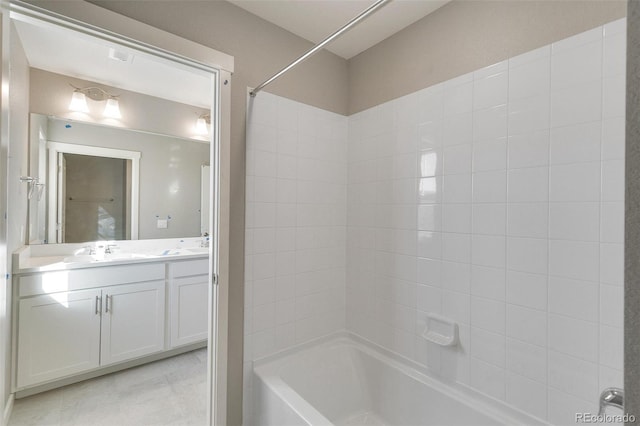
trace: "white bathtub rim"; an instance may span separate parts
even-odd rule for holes
[[[323,347],[330,347],[343,345],[352,346],[385,363],[407,375],[478,411],[507,425],[549,425],[549,423],[493,397],[482,393],[464,384],[444,380],[422,365],[397,353],[391,351],[348,331],[339,331],[304,343],[254,361],[254,373],[263,380],[261,381],[278,396],[294,411],[301,417],[313,425],[328,424],[333,424],[285,382],[280,378],[280,371],[285,366],[287,359],[292,356]]]

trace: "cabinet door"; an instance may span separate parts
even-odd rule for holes
[[[152,281],[148,282],[117,286],[102,289],[103,306],[102,331],[101,365],[107,365],[146,355],[164,350],[165,312],[165,281]]]
[[[171,300],[170,304],[171,316],[170,320],[171,332],[171,348],[187,344],[206,340],[208,335],[208,275],[200,275],[187,278],[176,278],[171,283]]]
[[[99,367],[100,343],[100,290],[94,289],[68,292],[59,292],[19,300],[18,325],[17,386],[22,387],[66,376]]]

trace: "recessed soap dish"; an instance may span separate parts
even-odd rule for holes
[[[440,346],[455,346],[458,341],[458,325],[452,320],[436,314],[427,314],[427,324],[422,336],[422,337],[431,342]]]

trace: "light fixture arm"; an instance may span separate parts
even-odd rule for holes
[[[94,86],[82,88],[74,86],[73,84],[69,84],[74,88],[74,92],[78,92],[83,94],[89,98],[95,101],[104,101],[110,99],[117,99],[120,95],[115,95],[110,93],[99,87]]]

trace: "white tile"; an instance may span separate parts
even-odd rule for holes
[[[442,204],[442,232],[467,233],[471,232],[471,204]]]
[[[479,360],[472,357],[470,360],[470,385],[482,392],[500,400],[504,400],[505,396],[505,370]]]
[[[479,172],[473,174],[473,199],[474,203],[482,203],[487,202],[500,203],[504,203],[506,200],[507,182],[506,183],[507,176],[505,170],[497,170],[499,171]]]
[[[541,47],[519,55],[513,57],[509,59],[509,64],[510,70],[515,67],[518,67],[527,63],[545,58],[549,58],[551,54],[551,45],[546,45]]]
[[[253,296],[253,305],[254,307],[274,302],[276,294],[275,282],[275,278],[266,278],[268,279],[254,281],[252,286]],[[257,331],[254,327],[254,331]],[[255,317],[255,311],[254,314]]]
[[[528,379],[519,375],[508,372],[506,378],[506,402],[526,412],[534,415],[540,418],[546,418],[547,410],[547,389],[545,385]]]
[[[474,142],[487,142],[496,141],[507,136],[507,105],[501,105],[490,108],[475,111],[473,115],[473,138]]]
[[[624,243],[624,202],[603,202],[601,208],[600,242],[609,243]]]
[[[550,56],[543,56],[539,58],[517,66],[511,66],[509,70],[509,100],[525,98],[539,94],[549,90],[550,86]]]
[[[514,169],[508,171],[508,201],[511,203],[526,202],[547,202],[549,199],[549,168],[545,167]]]
[[[472,240],[472,256],[471,260],[474,265],[477,265],[503,269],[505,267],[506,247],[506,240],[504,236],[477,235],[473,235]]]
[[[442,278],[442,263],[440,260],[423,258],[417,258],[417,279],[418,283],[424,284],[428,284],[433,286],[440,287]]]
[[[275,276],[275,254],[271,253],[265,254],[259,254],[253,256],[253,276],[254,280],[257,280],[269,278]]]
[[[516,339],[507,338],[506,343],[506,366],[508,371],[518,374],[541,383],[547,383],[547,354],[546,348],[525,343]]]
[[[599,368],[599,382],[602,387],[615,387],[624,388],[624,377],[622,369],[615,369],[600,365]]]
[[[506,315],[506,333],[508,337],[530,344],[542,347],[546,347],[547,341],[547,317],[546,312],[535,310],[513,305],[507,304]]]
[[[620,160],[625,158],[625,121],[624,117],[616,117],[603,120],[602,125],[602,160]]]
[[[471,174],[459,174],[457,175],[451,175],[444,177],[444,190],[442,194],[442,201],[446,203],[467,203],[471,202],[472,185]]]
[[[472,104],[473,96],[473,82],[469,82],[458,84],[455,81],[449,80],[450,85],[444,89],[444,107],[443,111],[445,116],[450,115],[463,113],[471,111],[473,103]]]
[[[558,128],[551,129],[550,150],[550,164],[563,164],[592,161],[599,161],[601,148],[600,142],[601,134],[601,121],[594,121],[596,122],[586,123]]]
[[[417,166],[416,154],[415,153],[411,154],[407,154],[395,155],[393,158],[392,172],[392,176],[394,179],[413,178],[417,177],[418,173]]]
[[[549,141],[550,135],[548,130],[544,130],[515,136],[510,136],[508,140],[508,167],[512,169],[527,167],[547,166],[549,163]]]
[[[441,117],[437,119],[434,119],[425,121],[418,126],[418,149],[433,149],[441,147],[443,143],[443,121]]]
[[[553,314],[549,314],[549,348],[559,352],[593,362],[597,362],[598,356],[598,324]]]
[[[470,112],[445,116],[443,120],[443,137],[442,142],[443,146],[448,146],[467,143],[471,143],[473,139],[473,126],[472,113]]]
[[[600,162],[589,162],[587,163],[581,163],[552,166],[549,169],[549,184],[550,188],[549,197],[550,201],[560,202],[577,201],[599,201],[600,197]]]
[[[624,333],[623,328],[613,327],[601,325],[599,335],[600,339],[599,344],[599,359],[600,363],[614,369],[623,370],[624,347]]]
[[[442,118],[443,110],[443,84],[438,84],[422,90],[419,93],[418,107],[419,111],[418,119],[423,122]]]
[[[422,257],[434,259],[441,259],[442,255],[442,234],[438,232],[434,232],[420,231],[418,234],[417,253],[419,257]]]
[[[626,98],[626,82],[625,75],[623,74],[618,76],[605,78],[602,82],[602,116],[604,119],[616,117],[621,117],[625,116]]]
[[[472,326],[470,335],[471,339],[471,356],[478,359],[498,367],[505,368],[505,336],[477,328]]]
[[[417,285],[417,308],[419,311],[431,313],[441,313],[442,309],[442,289],[428,285]],[[417,330],[420,332],[423,330]]]
[[[485,79],[492,76],[503,73],[507,71],[509,66],[508,59],[500,62],[484,67],[473,72],[473,77],[474,81]]]
[[[437,204],[422,204],[417,206],[418,210],[417,214],[418,216],[418,230],[437,231],[441,231],[442,227],[442,212],[441,205]]]
[[[473,87],[473,109],[478,110],[496,106],[506,104],[508,92],[508,72],[505,71],[497,72],[493,69],[489,71],[492,72],[496,72],[491,75],[481,77],[474,80]]]
[[[275,228],[257,228],[253,230],[253,254],[258,254],[274,252],[275,250],[276,235]]]
[[[600,80],[602,76],[602,40],[599,39],[595,41],[558,52],[551,57],[551,89],[556,90],[579,84],[586,83],[596,80]]]
[[[524,238],[515,238],[507,237],[507,269],[515,271],[526,272],[538,274],[546,274],[548,269],[547,254],[548,251],[547,240],[542,239]]]
[[[512,100],[508,106],[508,136],[528,134],[546,130],[550,127],[550,95],[547,91],[540,94],[526,98]]]
[[[623,32],[615,35],[605,36],[604,40],[603,63],[603,76],[606,77],[622,75],[626,73],[626,35],[624,31]]]
[[[428,177],[442,175],[443,172],[444,160],[443,150],[439,149],[430,149],[421,151],[418,154],[418,168],[417,172],[419,177]]]
[[[558,127],[588,122],[595,121],[601,118],[602,110],[602,84],[600,79],[594,81],[572,86],[568,88],[555,91],[551,93],[551,127]]]
[[[506,138],[503,138],[496,141],[481,143],[477,143],[473,145],[473,172],[477,172],[506,169],[507,163],[507,145]]]
[[[551,240],[549,244],[549,274],[555,276],[587,281],[596,281],[599,277],[599,244],[595,242],[583,242],[559,240]]]
[[[559,353],[554,351],[549,351],[549,385],[554,388],[580,398],[587,400],[597,400],[598,394],[598,372],[597,365],[593,363]]]
[[[610,37],[615,36],[625,35],[627,30],[627,17],[621,18],[614,21],[608,23],[603,26],[603,32],[605,40]]]
[[[505,301],[505,271],[506,270],[473,265],[471,271],[471,294],[475,296],[501,301]]]
[[[540,310],[547,310],[547,277],[544,275],[533,274],[513,271],[507,271],[506,286],[506,297],[508,303],[522,306]]]
[[[548,232],[549,203],[510,203],[507,209],[507,235],[517,237],[547,238]]]
[[[624,248],[623,244],[609,243],[602,243],[600,246],[600,281],[604,283],[616,285],[623,285],[624,259]]]
[[[462,324],[469,324],[470,313],[470,298],[468,294],[465,294],[448,291],[443,291],[443,300],[442,311],[443,315],[452,319]]]
[[[601,195],[602,201],[617,201],[621,202],[624,201],[625,181],[625,164],[624,160],[611,160],[602,162],[602,193]]]
[[[438,203],[442,201],[443,185],[443,179],[440,175],[435,177],[424,178],[418,179],[418,186],[417,199],[418,203]],[[470,181],[469,184],[470,187]]]
[[[472,231],[474,234],[489,235],[505,235],[506,219],[506,205],[498,203],[482,204],[476,204],[478,203],[472,205]]]
[[[444,154],[444,162],[443,173],[446,175],[452,174],[467,173],[471,173],[472,157],[472,146],[468,144],[447,147],[443,150]]]
[[[623,287],[604,284],[601,284],[600,289],[600,323],[603,324],[614,327],[622,328],[624,323],[623,315],[624,309],[624,291]]]
[[[504,302],[472,296],[471,299],[471,324],[473,327],[477,327],[496,333],[501,334],[505,334],[505,320],[506,316],[505,311],[506,306]]]
[[[549,388],[548,411],[548,419],[551,424],[558,425],[568,425],[575,424],[576,420],[576,413],[596,413],[598,408],[596,403],[591,399],[588,401],[574,396],[564,392],[559,391],[553,388]]]
[[[598,309],[599,287],[598,283],[573,280],[564,278],[549,277],[549,312],[567,316],[577,319],[594,322],[598,322]]]
[[[277,182],[275,178],[265,177],[255,177],[254,182],[254,202],[275,202],[277,194]]]
[[[442,259],[449,261],[463,263],[470,263],[471,259],[471,239],[469,234],[443,233],[442,236]]]
[[[444,261],[442,264],[442,287],[447,290],[467,294],[471,293],[470,292],[471,268],[469,264]]]
[[[600,207],[599,203],[589,203],[551,203],[549,213],[549,236],[553,239],[559,239],[579,241],[599,241],[600,219]]]
[[[553,43],[551,47],[553,56],[564,51],[584,45],[589,43],[596,42],[602,39],[603,35],[603,27],[597,27],[595,28],[564,39],[557,42]]]

